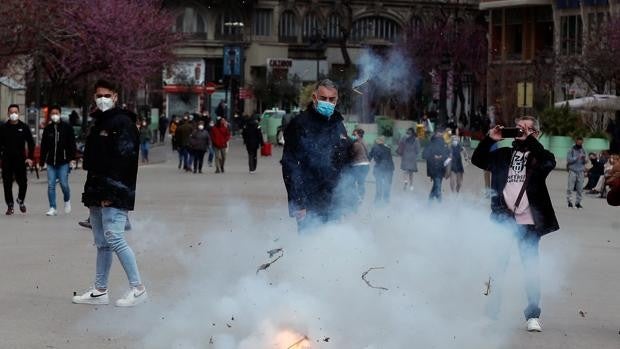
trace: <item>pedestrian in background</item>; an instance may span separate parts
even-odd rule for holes
[[[171,141],[172,151],[178,151],[178,148],[176,140],[176,130],[180,124],[180,120],[178,116],[174,115],[173,116],[169,126],[168,131],[171,137]]]
[[[447,147],[443,138],[443,133],[439,128],[432,137],[429,145],[424,149],[423,156],[427,164],[427,175],[432,181],[432,187],[429,196],[429,201],[434,199],[441,202],[442,196],[442,182],[446,172],[446,168],[450,163],[449,157],[450,153],[448,147]]]
[[[50,123],[44,128],[41,140],[40,151],[40,163],[41,167],[47,164],[48,193],[49,209],[46,214],[48,216],[57,216],[56,191],[57,181],[59,182],[63,194],[64,208],[64,212],[68,215],[71,211],[69,178],[70,164],[76,157],[77,147],[73,128],[66,122],[61,119],[61,109],[58,105],[49,107],[50,119]]]
[[[392,157],[391,149],[385,145],[385,137],[381,136],[376,139],[375,143],[371,149],[369,155],[369,160],[375,162],[373,170],[373,174],[375,178],[376,186],[376,192],[374,201],[376,205],[384,205],[389,204],[394,170],[395,169]]]
[[[496,194],[491,197],[491,216],[494,221],[503,224],[512,231],[518,244],[525,275],[525,287],[527,298],[527,306],[524,311],[527,331],[542,332],[540,300],[541,296],[539,268],[539,245],[541,237],[559,229],[559,227],[546,184],[546,178],[556,166],[554,155],[543,147],[537,140],[540,133],[538,121],[529,115],[517,119],[516,126],[522,130],[522,136],[515,138],[512,148],[503,147],[491,152],[493,145],[502,140],[502,126],[495,126],[475,150],[472,156],[472,163],[483,170],[489,170],[492,175],[492,188]],[[503,251],[495,271],[492,275],[495,285],[501,285],[504,273],[509,263],[510,251]],[[487,309],[488,315],[497,318],[501,304],[501,290],[497,288],[492,294]]]
[[[189,144],[191,135],[194,129],[193,128],[192,123],[189,118],[189,114],[187,112],[183,117],[183,118],[180,124],[177,128],[175,132],[175,136],[177,145],[177,149],[179,154],[179,162],[178,167],[179,169],[183,168],[187,172],[192,171],[192,161],[190,149]]]
[[[363,139],[365,130],[357,128],[352,133],[351,156],[351,163],[350,168],[353,190],[355,194],[353,200],[355,201],[352,203],[354,210],[362,203],[365,195],[365,184],[367,176],[369,172],[369,167],[370,163],[368,155],[368,151]]]
[[[258,150],[263,144],[263,138],[262,131],[259,124],[256,120],[248,120],[245,124],[242,133],[243,140],[248,154],[249,167],[249,171],[251,174],[255,173],[257,166]]]
[[[0,126],[0,148],[2,168],[2,177],[4,192],[4,196],[7,207],[6,215],[10,215],[14,214],[14,200],[12,188],[14,180],[18,185],[18,196],[16,200],[22,213],[26,213],[25,199],[27,191],[27,166],[33,166],[34,152],[35,145],[29,126],[19,119],[19,106],[15,104],[11,104],[8,108],[8,121]]]
[[[165,139],[166,131],[167,130],[169,125],[169,121],[165,113],[162,113],[159,118],[158,123],[159,138],[159,142],[160,144],[164,144],[165,143]]]
[[[451,160],[449,165],[450,167],[450,187],[452,192],[459,193],[462,186],[463,179],[464,173],[464,167],[463,158],[467,161],[469,160],[466,152],[460,141],[458,136],[453,135],[451,139],[450,150],[450,156]]]
[[[199,121],[196,129],[192,133],[190,137],[190,146],[193,158],[193,173],[202,173],[203,166],[205,153],[211,145],[211,138],[208,131],[205,128],[204,121]]]
[[[151,138],[151,134],[147,123],[145,120],[141,120],[139,128],[139,136],[140,148],[142,159],[142,163],[147,164],[149,163],[149,150]]]
[[[399,142],[397,153],[401,158],[401,163],[400,167],[403,172],[403,190],[408,190],[413,191],[413,181],[414,173],[418,172],[417,165],[418,158],[420,151],[420,144],[417,138],[416,132],[413,128],[409,128],[403,138]]]
[[[584,207],[581,204],[584,185],[585,171],[586,171],[585,167],[587,162],[586,151],[583,147],[583,138],[578,136],[575,140],[575,144],[570,148],[567,154],[568,183],[567,186],[567,203],[569,208],[573,208],[572,195],[573,191],[576,192],[575,199],[575,208],[580,209]]]
[[[215,153],[216,169],[216,173],[224,173],[226,169],[224,169],[228,147],[228,143],[231,137],[230,131],[228,127],[228,123],[225,118],[219,118],[214,126],[211,130],[211,138]]]
[[[101,80],[96,83],[94,96],[98,111],[93,114],[95,122],[87,138],[84,157],[84,169],[88,171],[82,201],[89,209],[93,235],[97,250],[95,280],[94,287],[83,294],[74,296],[72,302],[79,304],[109,304],[108,281],[114,252],[118,258],[127,276],[129,283],[129,291],[115,302],[116,306],[123,307],[135,306],[145,301],[148,296],[140,276],[134,252],[125,239],[125,229],[128,218],[128,212],[134,209],[138,167],[139,135],[135,124],[137,117],[133,112],[116,107],[118,96],[116,88],[109,82]]]

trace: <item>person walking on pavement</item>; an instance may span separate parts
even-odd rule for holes
[[[149,150],[151,138],[151,133],[147,123],[144,119],[139,125],[139,132],[140,150],[142,158],[142,163],[147,164],[149,163]]]
[[[226,155],[228,147],[228,143],[231,137],[231,133],[228,127],[228,123],[225,118],[219,118],[216,123],[211,130],[211,138],[213,146],[215,150],[216,173],[225,173],[224,167],[226,159]]]
[[[304,232],[323,224],[341,218],[341,208],[337,207],[336,189],[340,181],[343,170],[350,162],[349,158],[351,141],[348,139],[342,116],[335,108],[338,101],[338,88],[330,79],[319,81],[312,95],[312,101],[305,110],[292,120],[284,132],[285,142],[283,151],[282,164],[283,178],[288,197],[289,215],[296,218],[299,232]]]
[[[458,136],[453,135],[451,138],[450,151],[450,159],[451,157],[450,166],[450,187],[452,192],[459,193],[462,186],[463,179],[464,173],[464,168],[463,157],[465,157],[465,161],[469,161],[467,153],[459,140]]]
[[[522,130],[522,136],[515,138],[512,148],[503,147],[491,152],[492,146],[502,140],[502,126],[495,126],[475,150],[472,156],[472,164],[484,170],[489,170],[492,175],[492,188],[496,194],[491,199],[491,217],[494,221],[509,227],[513,232],[517,240],[525,275],[525,284],[528,304],[524,312],[528,331],[537,332],[543,331],[540,321],[541,310],[540,305],[541,295],[539,269],[539,244],[542,236],[558,230],[559,226],[546,184],[546,178],[555,167],[556,163],[554,155],[543,147],[537,139],[540,133],[537,119],[526,115],[517,120],[516,126]],[[501,293],[496,289],[487,308],[488,315],[493,318],[497,317],[501,303]],[[499,264],[493,276],[495,285],[499,285],[509,262],[510,252],[500,254],[505,257]]]
[[[15,104],[11,104],[8,108],[8,121],[0,126],[0,148],[2,167],[2,178],[4,190],[4,196],[7,207],[6,215],[10,215],[14,214],[14,200],[12,187],[14,180],[18,185],[18,196],[16,200],[22,213],[26,213],[25,199],[27,191],[27,170],[26,166],[33,166],[34,152],[35,145],[31,132],[27,124],[19,120],[19,106]]]
[[[189,119],[189,115],[184,115],[183,119],[180,125],[176,128],[175,133],[175,137],[177,145],[177,149],[179,153],[179,163],[178,167],[179,169],[183,168],[186,172],[192,171],[192,167],[191,150],[189,144],[191,135],[194,130],[192,124],[192,123]]]
[[[569,208],[573,208],[572,195],[573,191],[576,191],[575,204],[575,208],[580,209],[584,207],[581,204],[584,185],[585,172],[586,170],[585,166],[587,162],[586,151],[583,147],[583,138],[578,136],[575,140],[575,144],[569,150],[567,154],[568,183],[567,186],[567,203]]]
[[[365,195],[365,184],[369,169],[370,162],[368,156],[368,151],[363,139],[364,133],[364,129],[355,129],[352,133],[352,138],[353,142],[351,146],[351,167],[350,167],[353,190],[355,194],[354,198],[353,207],[356,208],[362,203]]]
[[[400,167],[403,172],[403,190],[408,190],[413,191],[413,181],[414,173],[418,172],[417,166],[417,162],[420,151],[420,144],[417,138],[416,132],[413,128],[409,128],[406,133],[406,134],[400,141],[397,149],[397,153],[401,158],[401,163]]]
[[[449,150],[447,147],[443,138],[443,133],[440,129],[431,137],[431,143],[423,150],[423,157],[427,163],[427,176],[431,178],[432,182],[432,187],[429,196],[429,201],[435,199],[441,202],[442,194],[442,182],[446,172],[446,167],[450,165],[449,154],[450,156]]]
[[[178,151],[178,149],[175,132],[178,127],[180,123],[178,116],[174,115],[169,125],[168,130],[169,133],[171,137],[171,141],[172,151]],[[179,155],[179,162],[181,162],[181,159]],[[180,169],[180,164],[179,167]]]
[[[166,113],[162,113],[159,118],[158,123],[159,139],[159,143],[164,145],[165,141],[165,136],[169,125],[169,121],[165,114]]]
[[[262,132],[260,126],[256,120],[248,120],[243,129],[242,134],[243,140],[248,154],[249,164],[249,171],[251,174],[255,173],[257,166],[258,149],[263,145],[263,137]]]
[[[392,156],[391,149],[385,145],[385,137],[382,136],[378,137],[369,154],[369,161],[375,160],[375,165],[373,169],[376,185],[376,192],[374,201],[376,205],[385,205],[389,203],[390,198],[393,175],[395,169]]]
[[[48,216],[57,216],[56,191],[57,181],[59,182],[63,194],[64,204],[64,212],[68,215],[71,211],[69,177],[70,163],[74,161],[77,150],[74,131],[70,125],[60,118],[61,110],[59,106],[53,106],[49,108],[51,122],[44,128],[41,141],[40,154],[40,163],[41,167],[47,164],[48,193],[49,209],[46,214]]]
[[[113,257],[116,254],[127,276],[130,289],[124,296],[115,302],[116,306],[123,307],[135,306],[147,300],[147,292],[141,280],[134,252],[125,239],[125,228],[128,217],[128,211],[134,210],[138,166],[139,136],[135,123],[137,116],[131,112],[116,107],[118,96],[116,88],[109,82],[100,79],[95,85],[95,93],[94,97],[98,110],[93,115],[95,122],[87,138],[84,157],[84,169],[88,171],[82,201],[90,212],[90,221],[97,251],[95,281],[94,288],[81,295],[74,296],[72,302],[79,304],[109,304],[108,279]]]
[[[205,128],[204,121],[199,121],[196,130],[194,130],[190,136],[190,146],[193,158],[193,173],[202,173],[204,158],[206,152],[211,145],[211,138],[208,131]]]

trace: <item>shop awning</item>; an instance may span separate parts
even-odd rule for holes
[[[562,107],[567,106],[572,109],[579,110],[598,112],[603,112],[616,111],[620,110],[620,97],[613,95],[598,95],[573,99],[565,101],[557,102],[555,103],[555,107]]]

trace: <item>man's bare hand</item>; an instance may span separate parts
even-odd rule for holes
[[[307,211],[306,209],[302,209],[297,211],[296,211],[294,215],[297,220],[300,221],[306,218]]]
[[[112,203],[111,201],[107,200],[102,200],[101,202],[101,206],[103,207],[107,207],[111,205]]]
[[[496,141],[500,141],[503,139],[501,133],[503,126],[501,126],[497,125],[489,131],[489,137],[494,140]]]
[[[33,165],[33,161],[30,159],[26,159],[25,162],[29,167],[32,167]]]

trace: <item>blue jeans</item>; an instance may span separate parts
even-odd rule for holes
[[[60,183],[61,189],[63,193],[64,202],[70,201],[70,189],[68,181],[69,168],[69,164],[66,164],[55,166],[48,164],[47,167],[48,189],[48,196],[49,204],[50,208],[56,208],[56,185],[57,179]]]
[[[365,183],[369,170],[369,165],[360,165],[356,166],[352,166],[352,172],[354,184],[355,191],[357,194],[358,203],[362,203],[360,202],[363,201],[365,194]]]
[[[441,202],[442,190],[442,184],[443,176],[434,176],[436,177],[432,177],[432,182],[433,182],[430,194],[429,195],[429,200],[436,199]]]
[[[108,289],[108,283],[109,273],[115,252],[127,276],[130,286],[135,287],[142,284],[135,257],[133,250],[128,245],[124,236],[127,219],[127,211],[111,207],[93,207],[89,207],[90,213],[90,219],[95,245],[97,249],[96,267],[95,288],[100,289]]]
[[[143,161],[147,161],[148,163],[149,157],[149,142],[147,141],[140,143],[140,147],[142,158]]]
[[[527,300],[527,305],[524,311],[524,316],[526,320],[532,318],[539,318],[541,313],[540,303],[541,295],[539,268],[539,247],[540,237],[534,229],[534,225],[518,225],[514,224],[514,234],[517,241],[522,264],[524,269],[525,284],[525,288]],[[499,313],[502,297],[500,287],[503,283],[505,273],[510,261],[510,246],[507,246],[506,251],[502,251],[497,267],[492,276],[492,290],[490,294],[490,300],[487,306],[487,314],[493,318],[497,318]]]
[[[387,204],[390,199],[391,188],[392,186],[393,172],[389,171],[379,171],[375,170],[374,174],[376,182],[376,186],[375,203],[378,204],[384,203]]]

